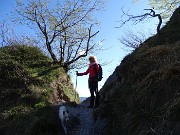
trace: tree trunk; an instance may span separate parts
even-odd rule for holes
[[[53,59],[53,63],[55,64],[59,62],[58,61],[55,55],[52,50],[51,46],[47,41],[46,45],[48,50],[50,54],[52,59]]]

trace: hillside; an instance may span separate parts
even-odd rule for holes
[[[113,74],[108,78],[105,84],[101,90],[101,105],[97,112],[100,117],[110,118],[110,122],[106,131],[107,135],[180,135],[180,7],[174,13],[167,24],[161,30],[161,34],[151,37],[146,41],[138,48],[130,54],[125,57],[120,64],[115,70]]]
[[[76,96],[76,102],[80,102],[78,94],[74,90],[70,78],[64,71],[64,70],[57,65],[53,65],[51,59],[45,55],[38,48],[29,46],[13,45],[15,46],[3,47],[0,48],[0,102],[1,100],[0,109],[0,135],[20,135],[24,134],[28,135],[41,134],[55,135],[56,134],[63,134],[63,130],[59,121],[57,110],[57,107],[53,106],[65,101],[67,102],[74,101],[74,93]]]

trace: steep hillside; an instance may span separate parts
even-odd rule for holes
[[[74,93],[76,96],[76,102],[79,102],[79,98],[78,94],[74,90],[70,78],[64,71],[64,70],[57,65],[53,65],[51,59],[43,54],[38,48],[34,47],[25,46],[17,45],[12,46],[0,48],[0,102],[1,100],[0,109],[0,134],[5,135],[36,134],[40,135],[41,134],[59,134],[63,131],[58,118],[57,112],[57,108],[52,106],[64,101],[71,102],[69,101],[74,101]]]
[[[98,110],[99,116],[104,117],[110,118],[111,120],[107,129],[107,135],[111,134],[112,135],[179,135],[180,133],[180,7],[174,13],[170,20],[165,27],[162,28],[160,35],[156,35],[150,38],[146,41],[137,49],[133,52],[124,58],[119,66],[115,69],[114,73],[110,76],[101,90],[101,105]]]

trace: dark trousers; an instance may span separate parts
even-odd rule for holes
[[[95,101],[95,105],[98,106],[99,106],[99,98],[98,85],[98,81],[88,81],[90,93],[91,94],[90,99],[90,106],[94,106],[94,99]],[[96,97],[95,99],[95,95],[96,93]]]

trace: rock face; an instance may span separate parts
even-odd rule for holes
[[[115,70],[113,74],[108,78],[105,84],[100,91],[101,95],[101,105],[98,111],[100,117],[107,117],[111,119],[111,121],[109,124],[109,129],[108,134],[119,135],[157,135],[155,134],[163,135],[167,135],[171,134],[176,135],[180,134],[179,126],[180,120],[179,114],[180,114],[180,69],[180,11],[179,7],[174,13],[171,18],[167,25],[163,27],[161,31],[161,35],[156,35],[150,38],[142,45],[133,52],[124,58],[119,66]]]
[[[50,84],[50,86],[55,90],[50,94],[49,98],[49,102],[54,105],[56,105],[62,102],[75,102],[79,103],[80,101],[80,99],[78,93],[74,90],[73,85],[70,78],[64,71],[65,70],[61,71],[61,74],[57,74],[56,77],[57,75],[56,79],[53,80]]]

